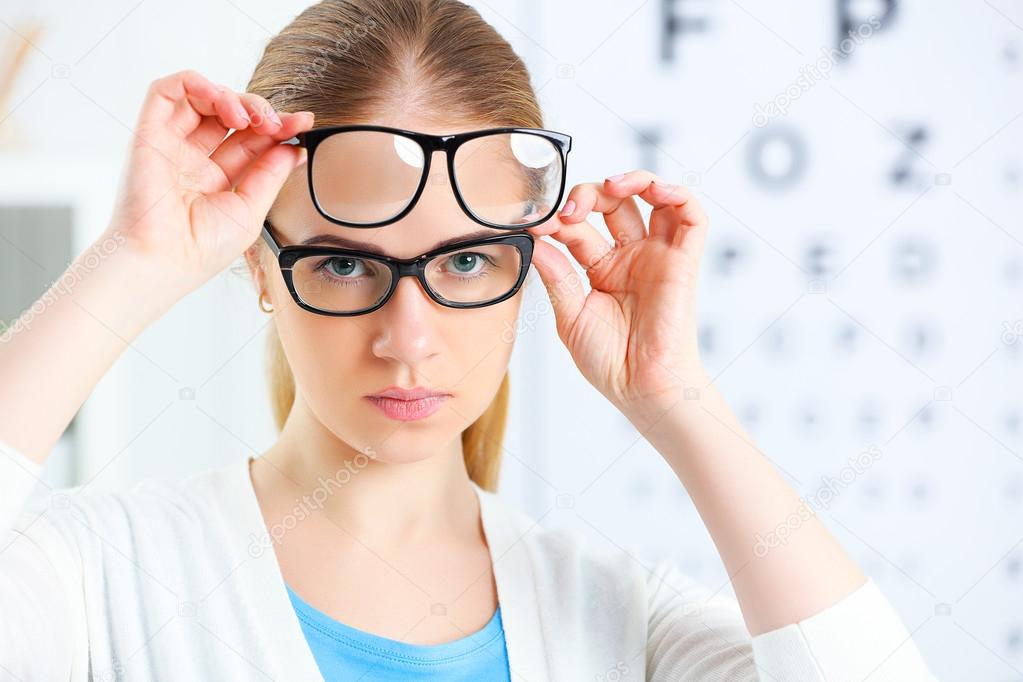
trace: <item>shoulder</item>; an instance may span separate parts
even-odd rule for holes
[[[737,602],[727,594],[714,590],[681,570],[672,558],[646,556],[634,543],[611,540],[597,531],[596,538],[572,528],[543,525],[547,512],[534,517],[515,507],[496,493],[481,490],[481,501],[486,504],[491,516],[501,520],[491,522],[498,536],[498,554],[513,544],[519,544],[528,555],[538,581],[564,593],[579,589],[585,590],[599,600],[603,599],[621,606],[628,602],[642,603],[643,610],[653,613],[666,610],[689,614],[710,610],[727,612],[729,616],[740,612]]]
[[[524,622],[536,622],[542,631],[550,634],[551,645],[569,670],[589,669],[594,660],[633,661],[638,652],[645,652],[640,670],[648,664],[663,672],[687,670],[687,663],[679,660],[684,649],[695,648],[715,653],[733,647],[742,648],[747,638],[737,603],[684,573],[673,559],[645,557],[632,542],[609,539],[597,530],[592,534],[564,526],[544,526],[551,518],[544,512],[534,518],[492,493],[482,493],[481,501],[490,517],[485,520],[486,530],[494,536],[492,550],[499,589],[515,603],[535,604],[517,615]],[[597,678],[608,671],[594,670]]]
[[[516,547],[527,556],[539,590],[549,590],[563,600],[566,595],[574,594],[598,607],[635,608],[645,612],[652,597],[657,595],[667,579],[675,586],[685,579],[671,560],[647,558],[634,544],[617,542],[602,536],[593,537],[575,528],[560,526],[545,526],[547,511],[535,517],[516,507],[496,493],[481,490],[481,503],[485,504],[490,515],[488,533],[495,536],[494,554],[499,557]]]
[[[128,490],[101,490],[85,485],[54,489],[31,499],[19,516],[14,529],[25,536],[57,535],[81,549],[88,546],[104,546],[113,551],[125,551],[129,545],[160,541],[172,536],[177,542],[200,537],[225,526],[219,520],[243,499],[243,490],[239,489],[239,462],[176,478],[146,478]]]

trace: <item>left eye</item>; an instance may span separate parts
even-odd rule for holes
[[[454,274],[465,275],[477,274],[486,264],[487,257],[483,254],[475,252],[460,252],[449,257],[447,260],[448,271]]]

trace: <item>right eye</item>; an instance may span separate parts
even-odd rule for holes
[[[341,279],[351,279],[368,274],[368,270],[364,261],[360,259],[347,257],[331,257],[323,260],[317,265],[316,270],[324,272],[331,277]]]

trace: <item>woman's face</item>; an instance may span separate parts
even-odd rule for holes
[[[273,255],[264,247],[262,273],[257,275],[275,310],[279,337],[292,369],[301,399],[295,409],[307,408],[324,428],[348,446],[386,462],[407,462],[421,459],[456,445],[462,432],[488,408],[507,370],[523,291],[500,303],[475,309],[448,308],[432,300],[415,277],[402,277],[387,304],[373,312],[350,317],[323,316],[302,309],[292,300]],[[362,229],[340,226],[321,217],[310,200],[305,164],[293,171],[269,216],[281,246],[297,244],[321,235],[343,238],[362,251],[379,250],[391,257],[410,258],[432,250],[443,241],[472,234],[505,235],[509,231],[487,228],[471,220],[458,205],[448,177],[443,153],[437,152],[423,193],[413,210],[401,220],[383,227]],[[392,387],[424,388],[450,394],[433,413],[425,416],[394,413],[399,403],[372,400],[367,397]],[[441,135],[485,126],[438,129],[420,121],[398,119],[374,123]],[[337,245],[318,240],[313,244]]]

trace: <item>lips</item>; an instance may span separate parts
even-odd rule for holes
[[[435,397],[446,396],[450,394],[421,387],[416,387],[411,389],[407,389],[397,386],[393,386],[384,390],[366,397],[375,398],[392,398],[392,399],[409,401]]]
[[[364,396],[367,400],[379,409],[389,418],[400,421],[411,421],[424,419],[437,411],[451,396],[446,393],[420,387],[405,389],[395,385],[375,394]]]

